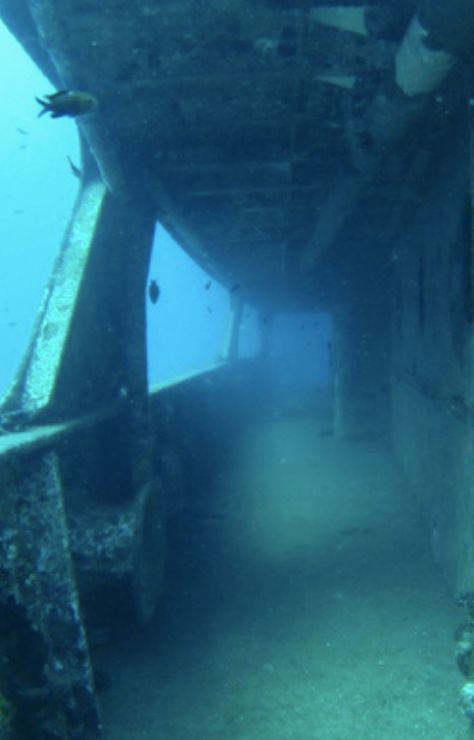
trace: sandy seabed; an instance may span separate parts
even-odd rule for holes
[[[430,740],[465,740],[469,728],[457,704],[462,678],[455,665],[453,631],[464,614],[455,606],[432,559],[413,499],[387,449],[380,443],[343,441],[321,434],[321,422],[313,418],[270,419],[251,429],[227,454],[215,476],[208,500],[202,501],[178,536],[168,578],[171,585],[152,623],[141,632],[132,627],[120,633],[101,658],[112,684],[101,696],[106,740],[383,740],[426,738]]]

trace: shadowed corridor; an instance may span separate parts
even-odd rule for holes
[[[102,695],[105,736],[110,740],[161,738],[168,740],[320,740],[420,738],[445,740],[465,737],[464,719],[456,706],[459,677],[454,663],[452,631],[459,615],[433,562],[427,542],[422,538],[415,503],[390,455],[381,443],[342,441],[324,433],[324,424],[314,418],[278,418],[261,421],[228,451],[207,498],[179,528],[173,548],[176,558],[169,564],[169,590],[154,620],[142,634],[132,629],[110,646],[101,659],[111,677],[111,686]]]

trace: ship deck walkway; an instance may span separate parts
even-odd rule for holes
[[[180,530],[169,575],[173,585],[152,623],[142,632],[131,630],[119,636],[101,658],[113,679],[102,699],[106,739],[113,740],[269,740],[323,740],[423,738],[434,740],[466,738],[466,722],[457,705],[461,677],[454,663],[453,629],[462,617],[445,586],[422,530],[414,499],[387,448],[382,443],[338,440],[318,418],[271,416],[253,428],[226,453],[205,507],[194,510]]]

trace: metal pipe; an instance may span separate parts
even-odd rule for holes
[[[474,47],[474,10],[471,0],[424,0],[413,18],[395,55],[393,76],[386,81],[375,97],[369,109],[367,117],[369,133],[375,148],[387,147],[401,139],[425,107],[431,93],[435,91],[447,77],[459,59],[464,59],[472,54]]]
[[[368,108],[365,127],[354,134],[349,129],[347,133],[350,143],[354,169],[339,177],[321,211],[313,236],[303,252],[301,260],[301,270],[306,273],[314,270],[317,262],[332,245],[355,209],[366,187],[376,174],[386,153],[403,138],[425,108],[432,94],[446,78],[457,62],[468,58],[474,53],[474,8],[471,0],[423,0],[411,22],[395,55],[392,74],[384,81]]]

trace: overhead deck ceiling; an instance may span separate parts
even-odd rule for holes
[[[55,86],[89,91],[99,99],[99,111],[79,122],[107,182],[117,194],[128,191],[151,203],[158,217],[183,246],[226,285],[240,283],[245,297],[262,308],[297,309],[330,304],[332,287],[340,279],[341,257],[331,249],[305,269],[303,256],[317,233],[320,218],[338,219],[338,192],[327,202],[334,185],[372,165],[364,152],[368,107],[392,65],[395,52],[416,7],[415,0],[360,3],[259,0],[0,0],[0,14]],[[364,189],[353,198],[342,195],[340,224],[333,231],[336,240],[366,240],[371,233],[381,241],[395,220],[393,206],[400,198],[400,184],[404,176],[404,158],[412,159],[413,141],[393,160],[371,171]],[[421,155],[430,154],[425,135]]]

